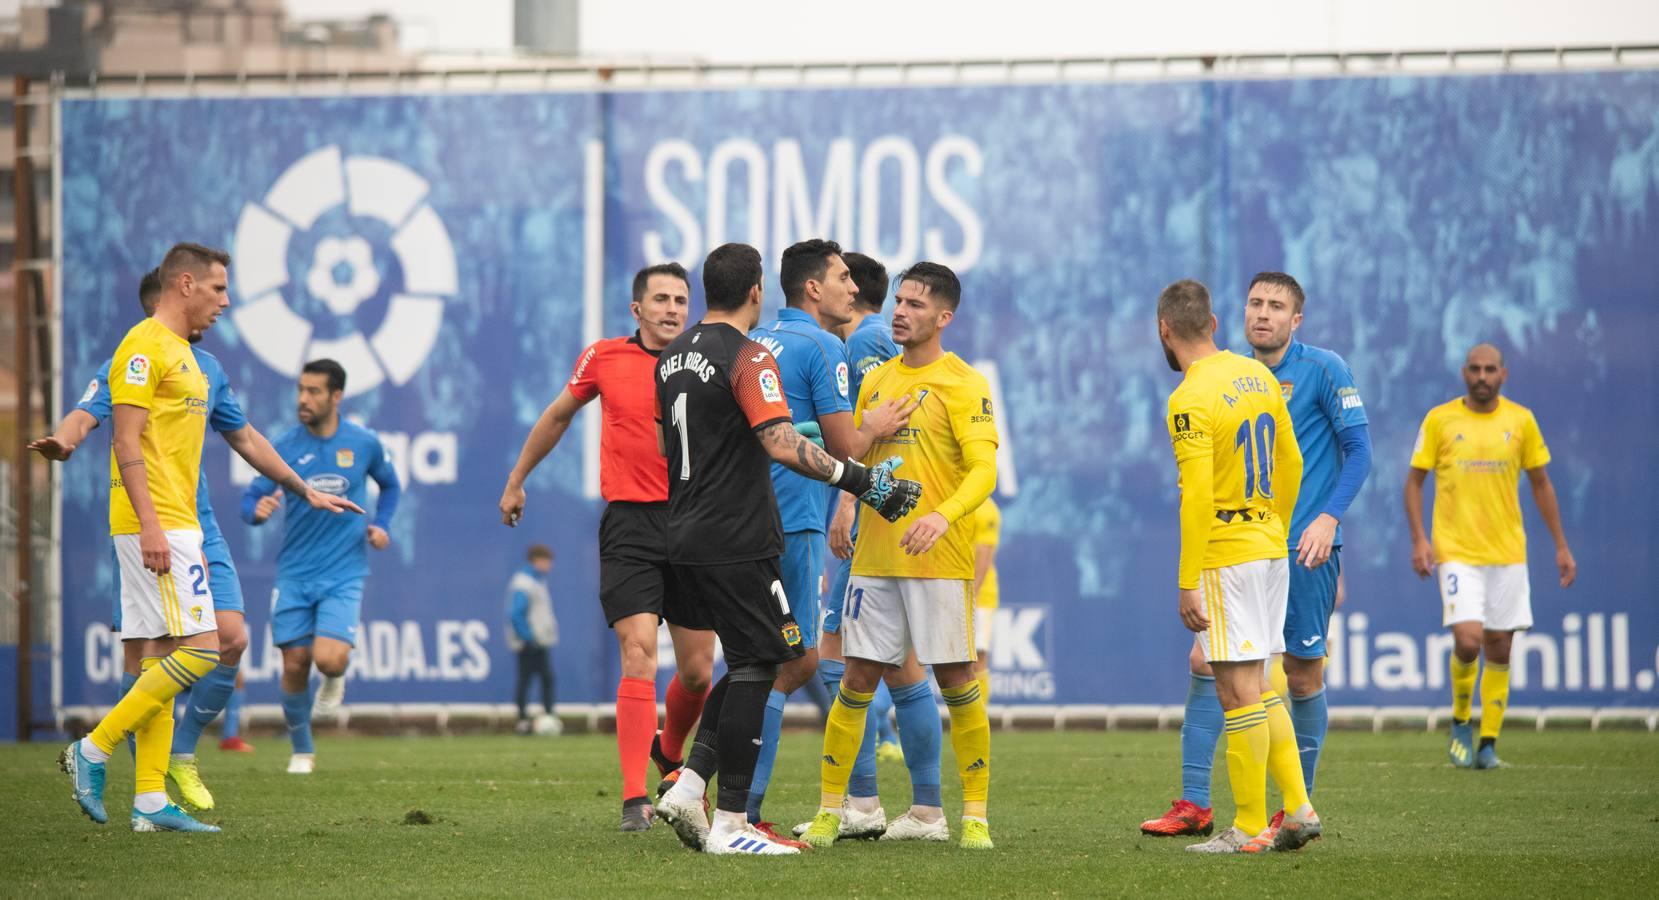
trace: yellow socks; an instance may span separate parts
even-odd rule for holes
[[[839,813],[861,744],[868,715],[868,708],[874,697],[874,692],[860,692],[852,690],[843,682],[827,717],[821,763],[821,807]]]
[[[162,705],[163,713],[150,716],[149,720],[138,727],[135,733],[135,794],[152,793],[166,793],[165,780],[170,754],[175,718],[167,713],[172,705],[170,700]],[[149,657],[141,661],[141,673],[148,673],[163,660],[159,657]]]
[[[1452,654],[1450,658],[1450,670],[1453,699],[1453,718],[1460,721],[1466,721],[1471,717],[1473,700],[1479,666],[1478,658],[1465,663]]]
[[[1293,723],[1280,695],[1275,690],[1263,693],[1263,706],[1266,712],[1269,737],[1269,748],[1267,758],[1267,769],[1284,799],[1284,810],[1294,812],[1310,802],[1301,770],[1300,756]]]
[[[940,689],[952,720],[950,734],[963,788],[963,816],[982,819],[986,818],[990,773],[990,729],[984,694],[977,679],[954,687]]]
[[[1267,764],[1270,750],[1270,732],[1267,712],[1263,703],[1256,703],[1225,712],[1225,728],[1227,740],[1227,764],[1236,810],[1235,826],[1253,837],[1265,830],[1267,824],[1266,805]]]
[[[170,711],[172,699],[218,665],[219,651],[188,647],[180,647],[166,657],[145,660],[143,672],[132,688],[99,723],[89,737],[94,746],[107,754],[112,753],[128,732],[138,734],[151,719],[164,710]],[[163,744],[163,770],[168,748]]]
[[[1273,655],[1268,670],[1270,689],[1281,698],[1287,698],[1291,696],[1288,684],[1288,679],[1284,669],[1282,655]]]
[[[1510,669],[1507,664],[1498,664],[1487,661],[1480,683],[1482,706],[1482,715],[1479,733],[1480,738],[1494,740],[1499,736],[1507,706],[1509,690]]]

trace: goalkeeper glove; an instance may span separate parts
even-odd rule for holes
[[[897,522],[914,509],[922,493],[922,486],[919,482],[894,477],[893,471],[904,462],[902,457],[895,455],[870,468],[852,460],[837,464],[838,470],[826,481],[854,495],[862,502],[874,509],[888,522]]]

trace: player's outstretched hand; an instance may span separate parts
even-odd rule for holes
[[[304,500],[315,509],[326,510],[334,513],[351,512],[358,514],[364,514],[364,510],[356,504],[347,498],[310,489],[306,494]]]
[[[1414,542],[1412,556],[1412,568],[1420,578],[1425,579],[1430,577],[1436,564],[1432,544],[1426,540]]]
[[[510,482],[506,487],[498,503],[498,508],[501,513],[501,519],[503,524],[509,527],[516,527],[522,515],[526,497],[523,487]]]
[[[922,494],[922,485],[918,482],[897,478],[892,474],[903,462],[902,457],[895,455],[868,469],[868,486],[859,496],[860,501],[872,507],[889,522],[897,522],[914,509]]]
[[[1179,594],[1179,614],[1183,625],[1194,633],[1200,633],[1207,630],[1210,626],[1210,622],[1203,612],[1204,607],[1202,593],[1199,589],[1180,589]]]
[[[370,525],[367,529],[367,541],[371,547],[376,550],[383,550],[390,544],[390,538],[388,533],[381,527],[374,525]]]
[[[1577,568],[1575,559],[1568,548],[1564,547],[1558,550],[1556,554],[1556,562],[1560,577],[1560,586],[1564,588],[1569,587],[1575,582]]]
[[[62,462],[68,460],[77,446],[62,440],[54,434],[32,441],[27,445],[27,449],[38,453],[48,460]]]
[[[851,531],[856,517],[856,508],[850,503],[844,506],[837,501],[835,513],[829,527],[828,542],[831,552],[837,559],[846,560],[851,558],[853,547]]]
[[[1297,544],[1297,563],[1311,569],[1316,569],[1327,561],[1332,551],[1338,520],[1326,513],[1321,513],[1302,533]]]

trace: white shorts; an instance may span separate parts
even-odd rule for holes
[[[974,642],[976,651],[980,657],[988,656],[991,646],[992,629],[996,610],[996,607],[975,606],[973,620]]]
[[[844,655],[901,666],[912,645],[922,666],[976,661],[972,580],[851,576],[841,624]]]
[[[165,532],[171,551],[171,568],[167,575],[159,575],[145,568],[138,534],[113,535],[119,571],[123,639],[183,637],[217,630],[206,562],[202,553],[203,534],[196,530],[174,530]]]
[[[1443,605],[1443,625],[1448,626],[1462,622],[1481,622],[1486,630],[1513,631],[1530,629],[1533,624],[1528,570],[1525,563],[1480,566],[1445,561],[1437,566]]]
[[[1284,631],[1289,589],[1289,567],[1287,558],[1254,561],[1201,571],[1200,589],[1210,627],[1197,636],[1207,662],[1239,662],[1261,660],[1284,651]]]

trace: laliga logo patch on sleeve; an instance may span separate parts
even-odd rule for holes
[[[849,391],[849,372],[848,365],[844,362],[839,362],[836,368],[836,384],[839,394],[846,398]]]
[[[767,402],[776,403],[784,401],[778,377],[775,371],[771,369],[764,369],[759,373],[758,380],[763,399]]]
[[[142,386],[147,384],[150,367],[150,362],[144,354],[136,354],[128,362],[125,372],[125,379],[127,384]]]
[[[99,386],[99,380],[93,379],[89,384],[85,392],[79,402],[81,404],[85,404],[89,402],[96,396]]]

